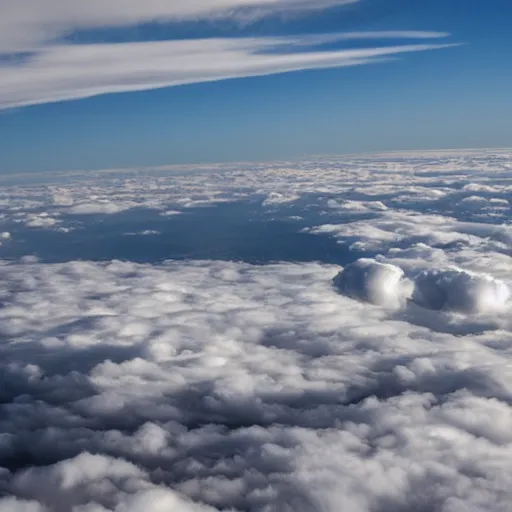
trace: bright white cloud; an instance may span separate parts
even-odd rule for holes
[[[40,213],[29,213],[25,216],[22,215],[20,219],[27,227],[36,228],[49,228],[54,226],[58,224],[59,220],[51,216],[46,212]]]
[[[84,202],[78,203],[72,206],[67,210],[69,214],[76,215],[85,215],[108,214],[117,213],[138,205],[136,203],[120,204],[113,203],[107,200],[101,200],[94,202]]]
[[[401,306],[410,295],[412,288],[411,284],[406,278],[402,269],[394,265],[386,263],[381,263],[371,259],[360,259],[346,266],[334,279],[334,283],[340,291],[342,293],[350,297],[386,307],[392,308]]]
[[[486,274],[478,274],[456,269],[448,270],[432,270],[424,271],[417,276],[414,281],[414,287],[413,300],[422,306],[437,310],[450,310],[470,314],[492,313],[508,307],[511,294],[509,286],[504,282]]]
[[[300,197],[296,195],[288,195],[285,193],[271,192],[262,203],[265,206],[269,206],[279,204],[292,203]]]
[[[401,268],[392,264],[379,262],[372,259],[362,258],[348,265],[334,277],[333,282],[340,292],[349,297],[389,308],[403,307],[406,300],[410,300],[422,307],[435,310],[477,315],[493,314],[505,311],[511,306],[510,299],[512,294],[508,284],[487,274],[471,272],[458,269],[432,269],[424,270],[408,279]]]
[[[0,67],[0,108],[4,108],[79,98],[108,93],[141,90],[232,78],[271,74],[299,70],[360,65],[409,52],[425,51],[451,46],[440,44],[411,44],[344,50],[318,51],[300,51],[300,47],[311,48],[326,41],[326,36],[312,36],[187,40],[114,44],[69,45],[57,44],[44,46],[23,64],[7,64]],[[416,37],[442,37],[446,34],[416,33]],[[345,35],[327,36],[327,40],[343,40]],[[271,51],[280,47],[287,49],[287,53]],[[297,51],[291,53],[293,46]]]
[[[142,2],[135,0],[93,0],[71,3],[66,0],[2,0],[0,7],[0,53],[33,51],[43,44],[80,29],[91,29],[101,27],[120,27],[152,22],[178,21],[200,19],[210,19],[216,17],[235,17],[245,11],[247,15],[255,16],[290,11],[310,11],[340,5],[355,3],[360,0],[171,0],[146,0]]]

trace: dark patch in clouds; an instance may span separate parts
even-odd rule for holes
[[[27,226],[13,223],[5,225],[16,241],[0,249],[3,258],[16,259],[28,254],[34,254],[43,262],[62,262],[83,259],[98,261],[120,259],[138,262],[160,262],[170,259],[213,259],[243,261],[256,264],[280,261],[319,261],[342,264],[357,257],[334,240],[300,232],[297,228],[322,219],[322,214],[307,209],[308,220],[289,218],[304,212],[305,199],[293,206],[276,207],[271,213],[261,204],[262,198],[197,208],[190,208],[178,215],[163,215],[158,211],[139,208],[110,214],[61,216],[60,220],[75,228],[70,232],[53,229],[39,229],[39,222],[33,222]],[[57,253],[56,246],[61,248]]]

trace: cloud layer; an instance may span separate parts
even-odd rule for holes
[[[52,265],[29,255],[0,260],[0,511],[31,512],[247,511],[276,512],[410,512],[508,511],[512,497],[512,376],[510,369],[512,338],[510,201],[512,197],[511,151],[484,152],[383,155],[373,157],[319,158],[297,163],[205,167],[193,170],[161,169],[38,176],[37,184],[4,182],[0,194],[1,254],[17,243],[26,247],[27,233],[36,233],[41,246],[59,229],[85,230],[87,223],[114,223],[117,216],[154,209],[156,217],[168,223],[182,222],[188,212],[228,201],[250,203],[267,223],[284,222],[338,242],[340,254],[352,260],[345,264],[285,261],[262,265],[219,259],[142,264],[126,261],[69,261]],[[140,245],[161,235],[136,228],[125,239],[139,238]]]
[[[143,510],[143,503],[155,510],[172,505],[179,511],[210,510],[199,503],[219,509],[338,511],[341,503],[349,503],[353,511],[429,509],[437,501],[440,510],[455,510],[463,504],[484,503],[489,510],[500,510],[500,496],[507,495],[510,477],[510,391],[506,355],[490,347],[504,337],[500,333],[466,337],[442,336],[414,324],[390,319],[387,309],[373,308],[337,294],[330,281],[337,268],[315,264],[254,267],[232,263],[169,264],[161,267],[116,262],[100,264],[74,262],[62,265],[25,264],[4,266],[1,279],[5,284],[2,315],[2,336],[11,342],[2,346],[2,369],[5,385],[2,390],[2,459],[9,469],[1,478],[3,492],[59,511],[87,505],[86,510]]]

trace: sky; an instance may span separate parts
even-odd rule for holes
[[[1,0],[0,5],[0,173],[11,173],[74,169],[94,169],[245,160],[293,159],[313,154],[336,154],[402,149],[509,147],[512,140],[512,69],[510,65],[512,4],[505,0],[439,0],[419,1],[397,0],[153,0],[144,1],[92,0],[71,6],[67,0]]]

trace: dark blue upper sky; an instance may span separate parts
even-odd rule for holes
[[[104,2],[108,12],[60,13],[58,0],[50,2],[56,12],[42,12],[40,23],[28,22],[10,31],[0,24],[0,171],[5,173],[59,169],[79,169],[153,165],[192,162],[294,158],[309,154],[411,149],[512,146],[512,30],[512,4],[506,0],[367,0],[316,10],[277,9],[295,0],[273,0],[270,7],[215,13],[168,13],[159,6],[153,14],[129,13],[120,17],[114,0]],[[324,34],[338,34],[331,39],[321,39]],[[54,29],[57,18],[63,30]],[[148,10],[159,3],[148,1]],[[243,1],[232,0],[235,7]]]

